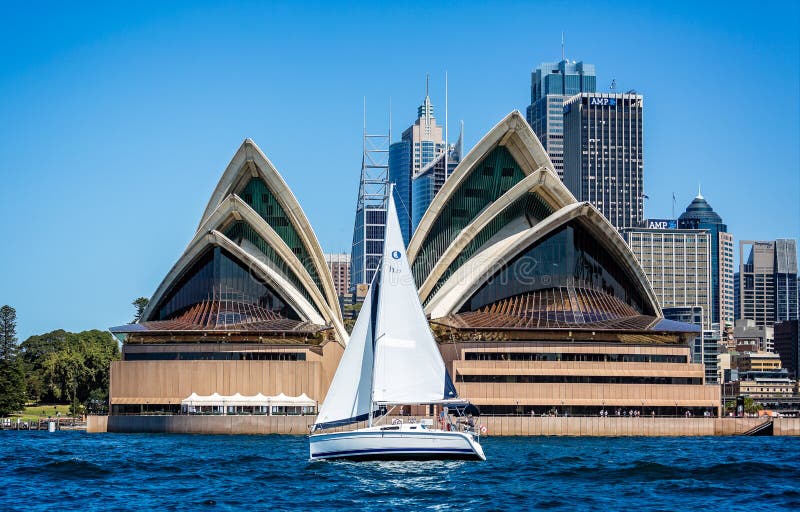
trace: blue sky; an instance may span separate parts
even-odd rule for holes
[[[444,111],[444,71],[448,71],[451,132],[463,120],[468,148],[510,110],[524,110],[530,100],[530,72],[541,62],[559,60],[561,31],[566,33],[566,57],[596,64],[599,89],[606,90],[613,78],[622,90],[635,89],[645,96],[645,161],[646,217],[669,217],[673,191],[681,212],[696,194],[698,186],[738,239],[797,238],[800,233],[799,9],[796,3],[704,3],[570,2],[398,4],[350,3],[269,4],[257,2],[145,2],[84,4],[3,2],[0,8],[0,217],[4,226],[0,256],[0,303],[17,307],[20,338],[54,329],[104,328],[131,320],[133,298],[150,295],[190,240],[216,182],[243,138],[252,137],[281,172],[305,210],[325,251],[349,251],[361,156],[362,100],[367,97],[369,126],[376,131],[386,128],[391,97],[395,137],[413,121],[424,94],[425,74],[431,73],[431,97],[439,115]]]

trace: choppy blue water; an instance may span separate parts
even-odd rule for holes
[[[264,509],[281,510],[337,509],[364,510],[531,510],[694,510],[713,507],[718,510],[800,509],[800,439],[783,437],[741,438],[488,438],[483,441],[489,461],[351,462],[308,462],[307,439],[301,436],[219,436],[88,434],[79,432],[0,432],[0,510],[80,509],[99,510],[125,509],[212,510]]]

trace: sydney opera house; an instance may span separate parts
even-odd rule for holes
[[[409,244],[408,255],[421,299],[459,394],[479,406],[483,414],[592,414],[634,409],[646,415],[718,412],[719,387],[705,384],[703,366],[692,363],[688,340],[696,335],[693,326],[665,320],[647,277],[619,234],[594,206],[576,200],[556,175],[546,152],[520,113],[512,112],[492,129],[459,164],[423,216]],[[140,322],[111,329],[123,342],[123,360],[112,365],[110,393],[111,414],[180,414],[189,395],[300,396],[322,403],[347,339],[333,283],[315,234],[293,194],[271,163],[253,142],[246,139],[221,177],[191,242],[155,292]]]

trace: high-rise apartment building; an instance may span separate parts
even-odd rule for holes
[[[739,317],[743,319],[751,319],[759,326],[771,327],[778,322],[798,319],[798,292],[797,283],[798,273],[796,239],[780,239],[773,241],[739,241],[740,258],[739,279]]]
[[[412,229],[413,195],[412,180],[439,156],[445,153],[447,144],[443,137],[443,127],[437,124],[426,81],[426,97],[418,109],[418,116],[415,122],[402,133],[401,141],[392,143],[389,148],[389,180],[395,184],[395,199],[398,206],[397,213],[406,246],[411,239]]]
[[[727,226],[699,192],[678,219],[678,227],[684,229],[706,229],[710,236],[711,246],[711,308],[708,312],[710,326],[722,335],[726,326],[732,326],[734,321],[734,280],[733,235],[727,232]]]
[[[581,93],[564,101],[564,166],[563,181],[578,200],[592,202],[617,229],[641,226],[643,218],[643,96],[632,93]]]
[[[335,292],[339,298],[348,293],[350,288],[350,269],[351,255],[342,253],[329,253],[324,255],[326,263],[331,273],[333,280]]]
[[[594,65],[581,62],[573,62],[563,60],[557,63],[542,63],[531,75],[531,103],[527,109],[527,120],[547,152],[559,177],[563,180],[564,164],[564,129],[563,104],[567,98],[583,92],[591,93],[596,92],[596,77]]]

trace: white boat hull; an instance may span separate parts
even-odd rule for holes
[[[313,434],[309,436],[310,446],[310,456],[312,460],[341,458],[362,460],[369,459],[463,459],[486,460],[481,446],[472,434],[462,432],[435,430],[418,425],[389,425],[391,426],[374,427],[345,432]]]

